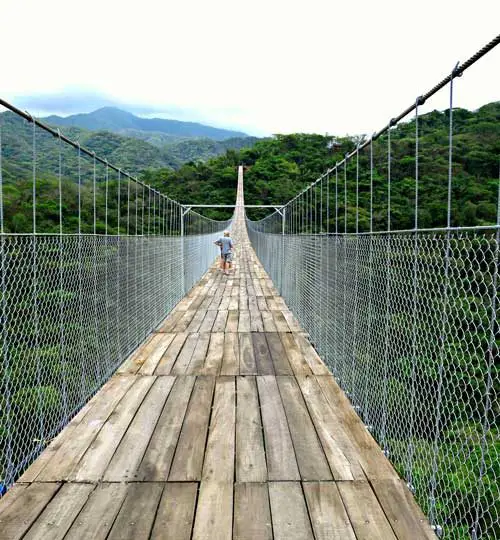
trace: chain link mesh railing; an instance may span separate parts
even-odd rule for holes
[[[112,374],[121,363],[145,338],[199,279],[218,255],[213,243],[230,222],[216,222],[193,212],[111,165],[87,150],[16,112],[5,112],[0,115],[0,389],[0,479],[2,491],[10,485]]]
[[[453,75],[445,85],[450,89],[450,106],[445,116],[448,126],[446,155],[436,155],[436,147],[425,146],[425,141],[442,136],[419,112],[422,98],[408,111],[416,111],[412,121],[397,128],[396,121],[367,141],[281,209],[259,222],[247,221],[251,242],[264,266],[373,436],[410,488],[439,536],[451,539],[500,539],[500,474],[499,401],[500,334],[498,321],[499,293],[500,179],[498,158],[488,170],[479,173],[490,213],[479,225],[478,220],[463,213],[457,198],[464,185],[457,186],[455,178],[463,164],[454,138],[459,130],[453,123]]]

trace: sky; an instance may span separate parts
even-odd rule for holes
[[[63,0],[0,0],[1,33],[0,96],[34,115],[84,113],[104,105],[115,104],[138,114],[196,121],[260,136],[278,133],[304,132],[340,135],[369,134],[379,130],[453,69],[500,33],[500,0],[477,0],[467,3],[447,0],[359,0],[355,1],[315,0],[175,0],[128,2],[121,0],[87,0],[82,4]],[[471,109],[500,99],[500,45],[456,81],[454,105]],[[421,111],[447,108],[448,92],[442,92]]]

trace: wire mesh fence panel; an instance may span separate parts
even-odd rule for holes
[[[352,152],[284,206],[260,221],[247,221],[250,240],[260,260],[368,429],[414,494],[437,534],[450,539],[500,539],[500,449],[499,410],[500,331],[499,324],[500,158],[497,145],[490,148],[493,157],[478,170],[464,156],[467,145],[484,144],[487,127],[473,133],[478,140],[466,139],[462,130],[466,114],[455,106],[453,89],[456,77],[500,42],[500,36],[454,72],[371,138],[360,141]],[[441,89],[449,90],[449,110],[422,116],[419,107]],[[412,121],[397,124],[412,111]],[[482,207],[481,214],[466,209]],[[477,187],[468,186],[472,177]]]
[[[213,221],[186,208],[117,168],[30,117],[24,118],[15,111],[0,114],[0,484],[1,495],[113,373],[123,361],[161,321],[215,261],[217,250],[213,243],[231,223]]]

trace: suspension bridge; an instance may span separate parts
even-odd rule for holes
[[[270,214],[259,222],[247,219],[242,165],[238,170],[234,215],[227,223],[210,220],[195,211],[204,205],[181,205],[7,102],[0,101],[22,125],[25,146],[30,147],[30,231],[12,232],[4,219],[4,209],[19,202],[9,199],[9,179],[20,173],[13,124],[0,119],[0,329],[2,362],[0,538],[17,538],[334,539],[500,538],[498,475],[498,260],[500,240],[500,171],[495,178],[496,223],[453,224],[454,82],[473,64],[500,43],[500,35],[413,104],[286,204],[268,205]],[[421,228],[419,107],[443,89],[449,89],[449,141],[446,220],[441,228]],[[414,134],[413,229],[391,228],[392,160],[396,142],[390,137],[397,124],[412,113]],[[235,269],[226,277],[217,266],[215,241],[229,227],[235,244]],[[39,216],[48,193],[47,166],[55,173],[55,230]],[[387,213],[383,221],[374,219],[375,174],[383,168]],[[348,226],[349,200],[356,211],[353,231]],[[58,160],[46,159],[49,148],[55,149]],[[361,211],[370,217],[363,225]]]

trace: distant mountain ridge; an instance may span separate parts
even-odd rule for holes
[[[207,138],[218,141],[239,137],[247,137],[246,133],[206,125],[194,122],[187,122],[175,120],[158,118],[143,118],[115,107],[106,106],[89,113],[76,114],[65,117],[54,115],[43,118],[44,122],[61,126],[78,127],[94,131],[104,130],[127,135],[132,132],[136,131],[157,133],[176,138]]]

